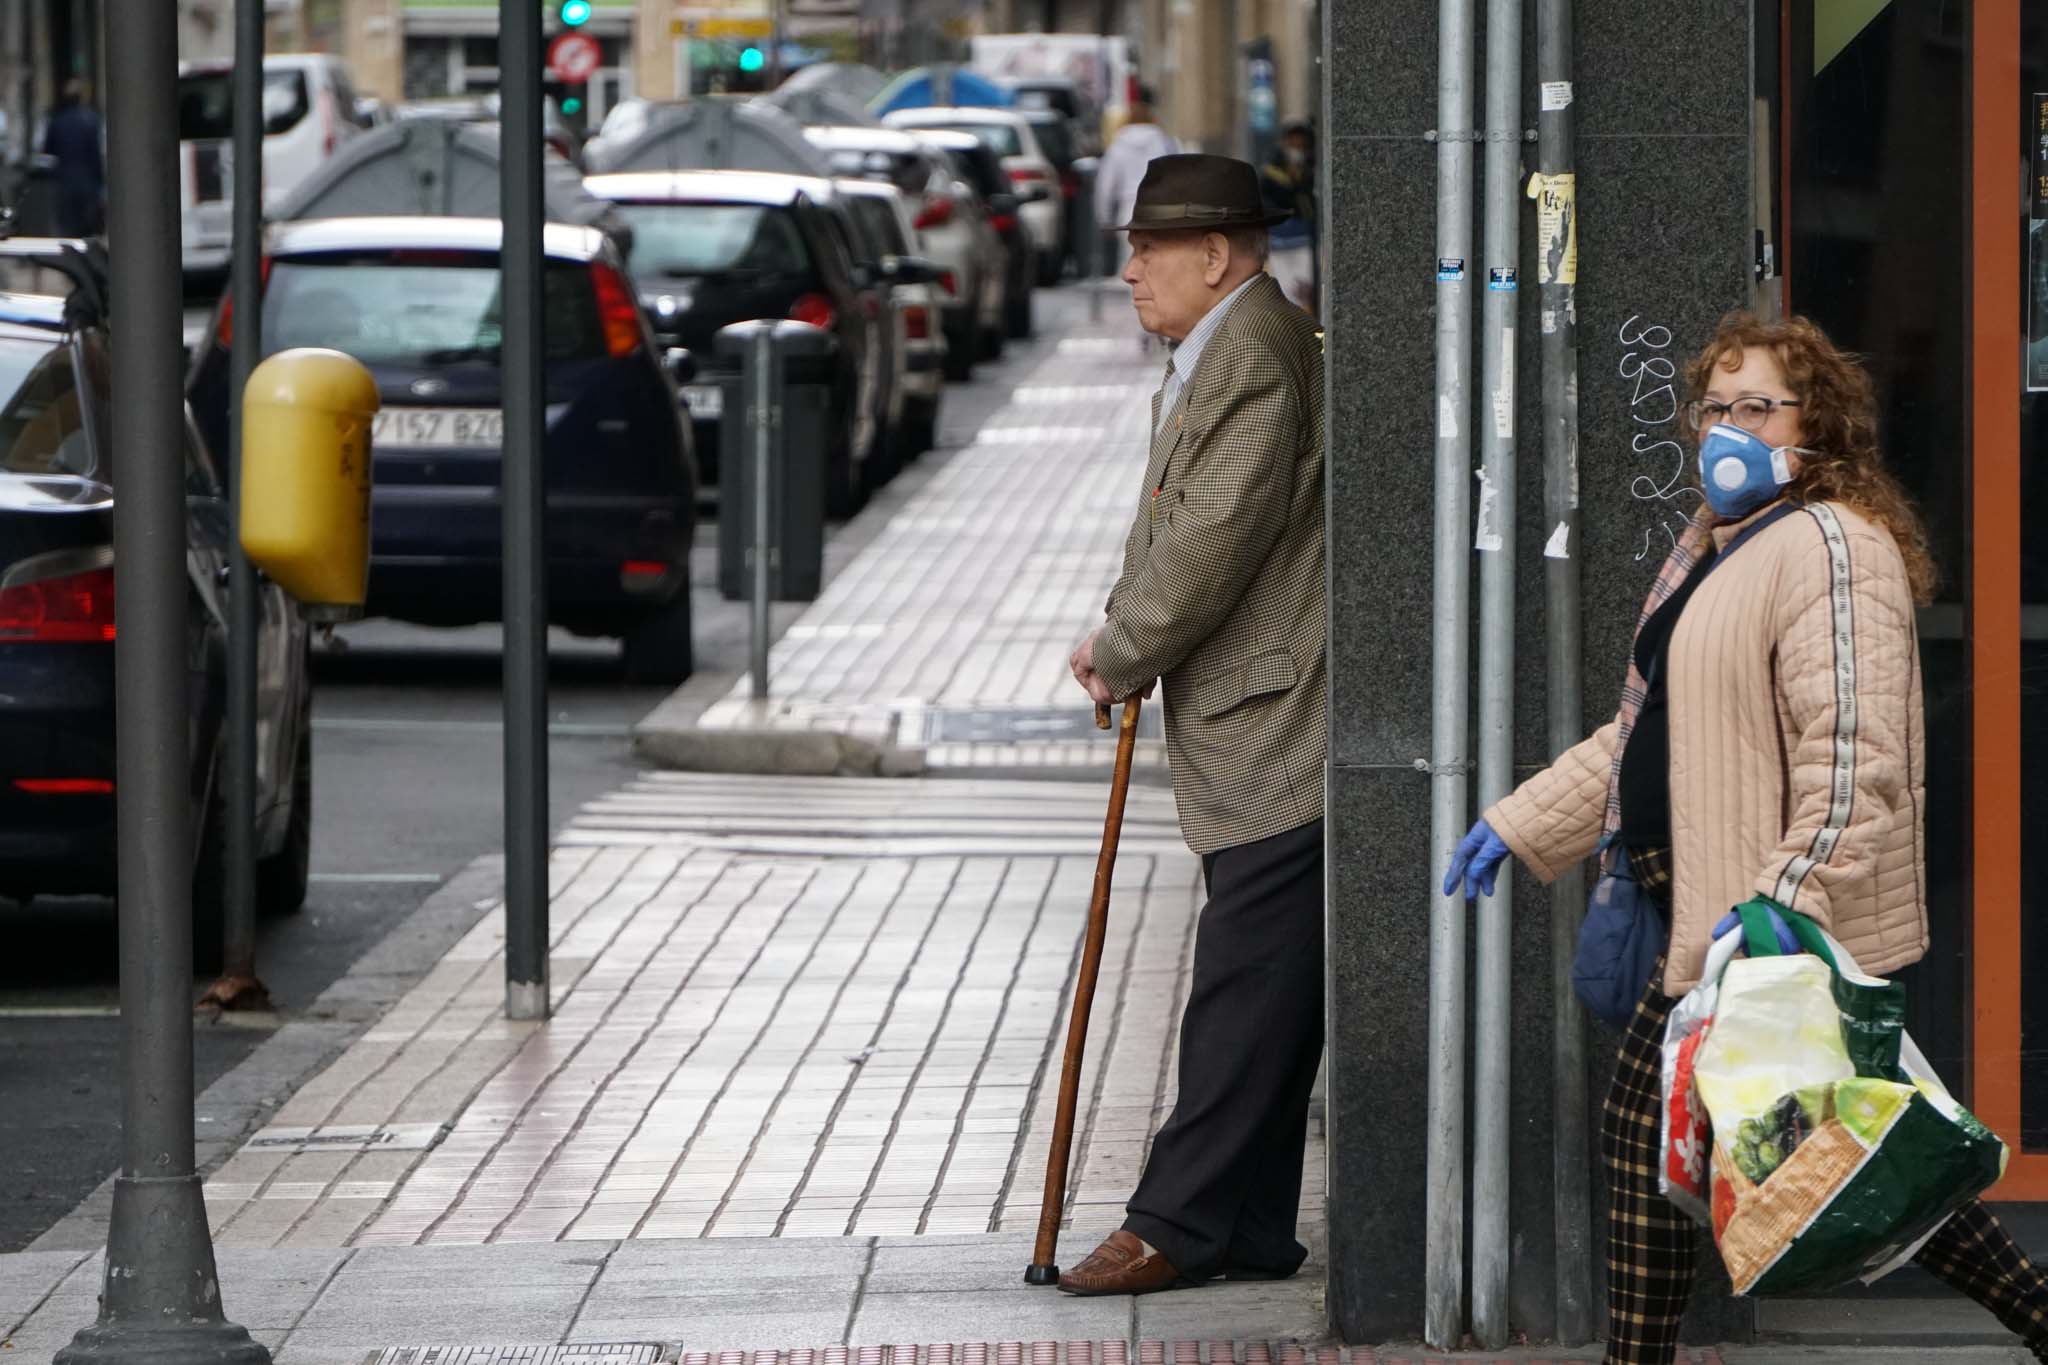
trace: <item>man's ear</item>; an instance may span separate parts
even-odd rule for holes
[[[1202,242],[1204,279],[1208,287],[1213,289],[1218,287],[1229,271],[1231,251],[1228,238],[1222,233],[1213,232],[1205,234]]]

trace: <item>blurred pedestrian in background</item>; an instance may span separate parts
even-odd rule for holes
[[[60,234],[74,238],[96,235],[102,231],[105,186],[102,121],[90,102],[90,88],[80,79],[67,81],[59,107],[50,119],[44,137],[43,152],[54,160],[58,199],[58,222]]]
[[[1315,317],[1319,310],[1318,227],[1315,175],[1314,131],[1306,122],[1289,123],[1262,169],[1261,184],[1268,206],[1288,217],[1272,229],[1270,269],[1289,299]]]
[[[1100,231],[1107,233],[1130,221],[1140,186],[1153,159],[1182,152],[1178,142],[1154,121],[1150,88],[1140,90],[1140,98],[1100,159],[1095,187],[1095,217]],[[1102,257],[1112,268],[1103,273],[1120,273],[1129,248],[1122,233],[1114,233],[1115,249]]]

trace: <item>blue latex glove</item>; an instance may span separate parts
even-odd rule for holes
[[[1781,952],[1785,955],[1797,955],[1805,951],[1777,907],[1766,903],[1766,910]],[[1732,910],[1714,926],[1712,936],[1717,939],[1727,932],[1741,932],[1741,919],[1737,911]]]
[[[1494,893],[1499,866],[1509,852],[1507,845],[1484,819],[1476,823],[1457,846],[1442,884],[1442,892],[1446,897],[1455,895],[1459,882],[1463,880],[1465,897],[1470,901],[1483,893],[1490,896]]]

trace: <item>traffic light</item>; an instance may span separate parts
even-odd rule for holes
[[[759,47],[750,45],[739,54],[738,65],[741,72],[750,74],[759,72],[765,67],[765,55]]]
[[[570,94],[563,97],[560,102],[560,109],[564,116],[573,118],[582,113],[584,106],[584,100],[578,95]]]
[[[593,9],[592,0],[561,0],[558,10],[558,21],[566,28],[574,28],[583,25],[592,17]]]

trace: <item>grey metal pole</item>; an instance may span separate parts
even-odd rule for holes
[[[1435,346],[1436,412],[1432,670],[1431,840],[1434,868],[1445,868],[1466,826],[1469,699],[1468,677],[1470,417],[1470,255],[1473,188],[1472,107],[1474,0],[1440,0],[1436,199],[1438,270]],[[1464,1136],[1466,907],[1462,897],[1432,895],[1430,910],[1430,984],[1425,1246],[1425,1339],[1433,1348],[1452,1349],[1461,1338],[1464,1272]]]
[[[256,793],[257,588],[253,569],[238,543],[231,550],[229,597],[226,807],[227,820],[224,934],[221,977],[207,993],[207,1000],[225,1009],[266,1008],[270,998],[256,973]],[[232,301],[235,325],[231,346],[229,482],[235,525],[241,525],[243,450],[241,395],[261,353],[262,117],[264,12],[257,4],[236,6],[233,116]]]
[[[500,0],[501,166],[504,439],[502,456],[504,615],[504,799],[506,879],[506,1012],[509,1019],[540,1020],[549,1015],[547,660],[547,603],[543,554],[545,523],[543,470],[545,370],[543,348],[542,238],[541,7],[530,0]]]
[[[747,377],[753,394],[748,416],[752,437],[753,542],[751,547],[752,581],[750,652],[752,695],[758,701],[769,697],[770,602],[773,528],[771,497],[774,486],[775,445],[780,425],[776,403],[776,350],[773,323],[760,323],[754,334]]]
[[[1476,540],[1481,559],[1478,760],[1478,806],[1487,808],[1513,790],[1517,459],[1515,433],[1521,138],[1522,0],[1488,0],[1486,23],[1486,147],[1483,250],[1487,286],[1482,305],[1480,436],[1480,503]],[[1501,866],[1494,895],[1483,897],[1478,906],[1475,1005],[1472,1250],[1472,1329],[1481,1349],[1499,1350],[1508,1340],[1510,1083],[1512,1014],[1512,866]]]
[[[1576,202],[1574,191],[1563,214],[1542,216],[1557,225],[1539,244],[1539,297],[1543,398],[1546,626],[1546,700],[1548,749],[1554,757],[1584,735],[1581,627],[1575,266]],[[1566,1346],[1591,1341],[1594,1331],[1592,1222],[1585,1016],[1571,988],[1571,967],[1577,928],[1586,908],[1583,871],[1575,865],[1551,885],[1553,1038],[1553,1160],[1558,1336]],[[1572,0],[1536,0],[1538,80],[1542,93],[1538,118],[1539,191],[1574,173],[1572,94]]]
[[[98,1319],[55,1357],[65,1365],[262,1363],[269,1353],[224,1318],[200,1180],[195,1172],[190,964],[192,859],[186,659],[186,559],[179,223],[177,207],[176,9],[169,4],[123,5],[121,41],[111,45],[107,102],[111,168],[112,448],[125,452],[113,534],[119,586],[116,609],[118,896],[123,1077],[123,1160],[116,1180]]]

